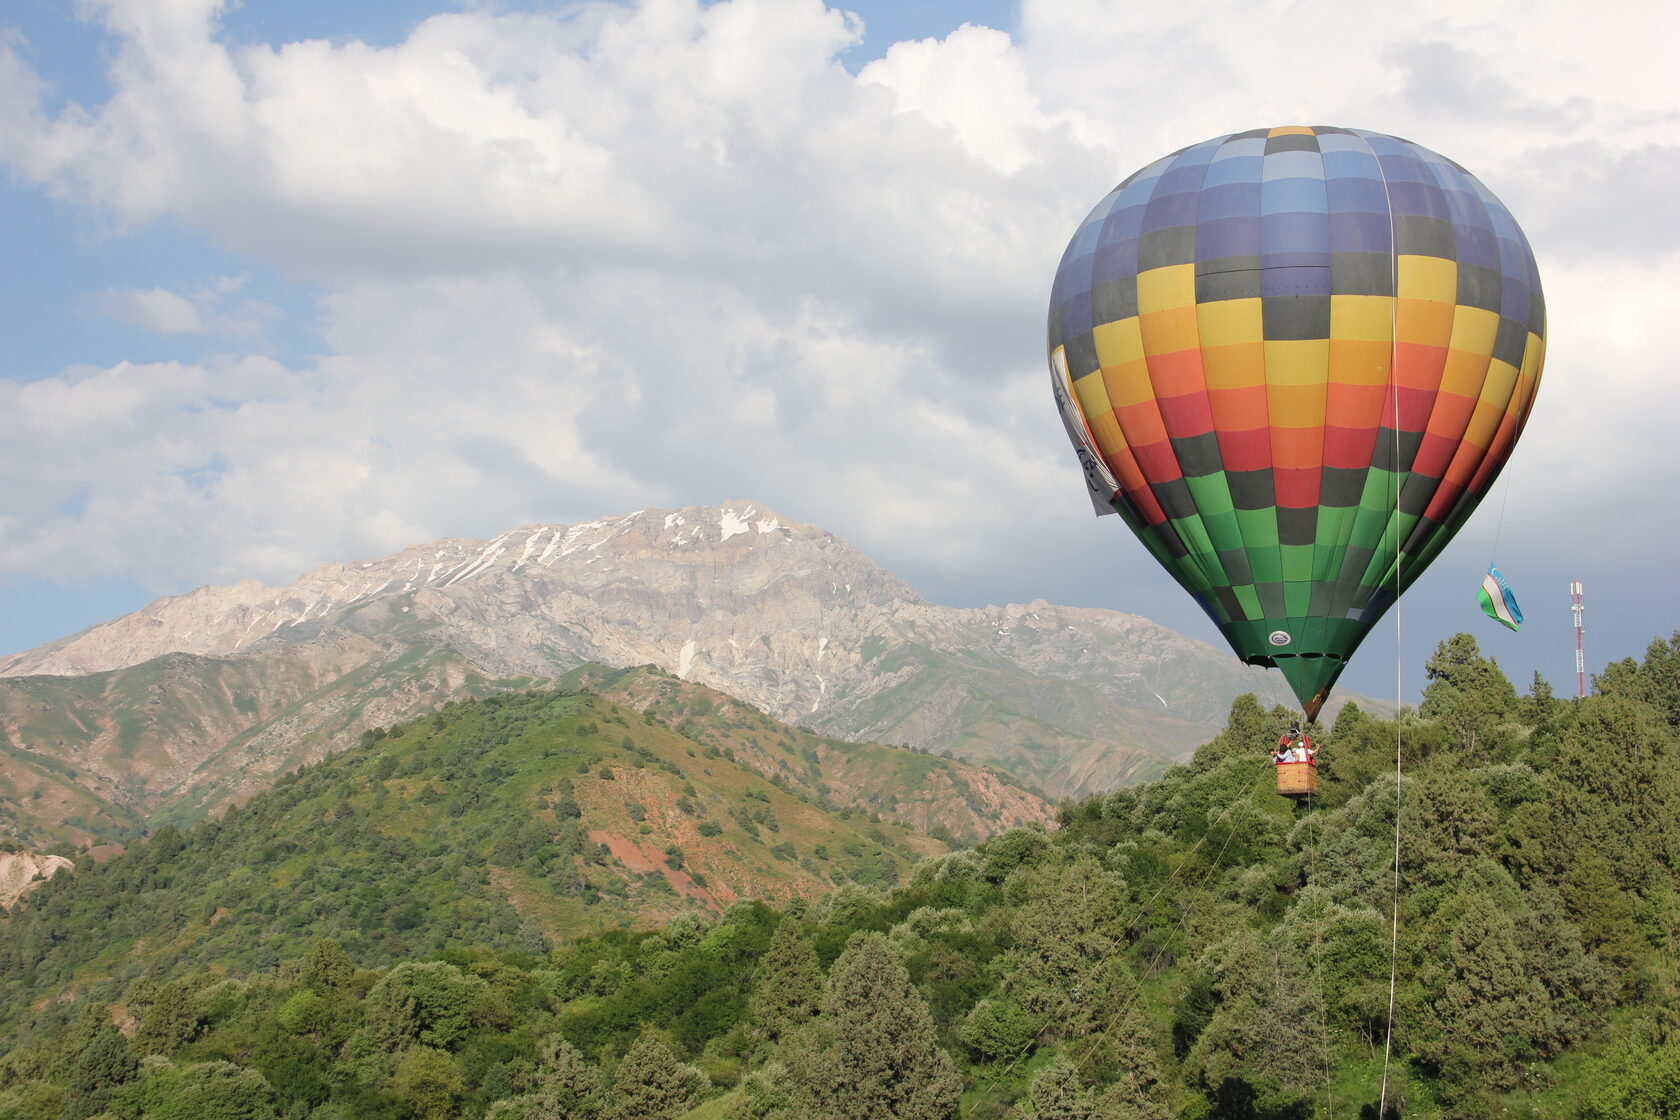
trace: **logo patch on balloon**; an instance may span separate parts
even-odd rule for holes
[[[1268,639],[1271,645],[1276,646],[1285,646],[1291,643],[1291,636],[1286,632],[1278,629],[1270,634]]]

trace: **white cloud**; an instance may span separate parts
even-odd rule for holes
[[[162,335],[207,335],[244,345],[261,345],[267,327],[280,315],[280,310],[269,303],[244,295],[248,276],[224,276],[209,280],[184,293],[161,288],[137,289],[109,289],[93,293],[86,301],[92,312]]]
[[[929,122],[948,126],[969,153],[1005,174],[1015,172],[1035,158],[1040,134],[1044,127],[1022,56],[1005,32],[963,24],[943,40],[928,39],[894,44],[883,58],[864,67],[858,75],[861,85],[879,85],[893,92],[896,113],[914,113]]]
[[[1105,0],[1026,0],[1016,33],[962,25],[943,38],[901,43],[853,76],[839,63],[859,24],[813,0],[662,0],[534,12],[475,10],[433,17],[388,48],[351,41],[234,45],[219,37],[212,0],[103,0],[91,7],[115,38],[109,102],[48,113],[41,79],[0,44],[0,156],[15,175],[122,227],[176,222],[262,269],[301,278],[314,289],[326,353],[290,369],[246,359],[277,311],[250,301],[236,283],[105,292],[100,307],[155,331],[214,335],[232,356],[194,363],[76,370],[28,386],[0,385],[23,430],[0,460],[18,486],[0,507],[0,570],[147,570],[158,583],[290,574],[319,559],[370,554],[419,539],[680,502],[752,497],[849,535],[884,560],[958,583],[982,566],[1019,573],[1040,564],[1031,541],[1087,541],[1084,500],[1042,385],[1042,314],[1051,271],[1078,218],[1122,175],[1170,150],[1230,130],[1284,121],[1353,124],[1409,135],[1479,172],[1525,222],[1540,253],[1554,319],[1548,379],[1520,461],[1543,492],[1582,502],[1610,480],[1634,489],[1680,468],[1680,450],[1655,428],[1679,407],[1666,368],[1674,350],[1676,124],[1665,55],[1680,28],[1670,8],[1630,3],[1588,21],[1573,4],[1429,0],[1396,20],[1339,0],[1114,7]]]
[[[196,334],[205,329],[193,301],[172,292],[158,288],[147,289],[107,290],[92,296],[93,307],[101,314],[162,334]]]

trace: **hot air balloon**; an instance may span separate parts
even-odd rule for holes
[[[1056,273],[1049,311],[1048,345],[1055,396],[1097,511],[1118,513],[1151,553],[1202,606],[1244,662],[1281,669],[1310,720],[1365,635],[1448,542],[1491,487],[1526,421],[1542,371],[1545,309],[1533,255],[1517,223],[1488,189],[1458,164],[1404,139],[1358,129],[1294,126],[1225,135],[1168,155],[1127,178],[1093,209],[1072,237]]]

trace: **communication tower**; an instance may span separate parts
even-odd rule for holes
[[[1584,662],[1583,623],[1582,582],[1578,580],[1571,583],[1572,605],[1575,639],[1575,664],[1577,679],[1577,698],[1586,696]]]

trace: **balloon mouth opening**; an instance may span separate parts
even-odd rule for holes
[[[1279,662],[1287,660],[1291,661],[1321,659],[1329,660],[1345,664],[1346,658],[1333,653],[1315,652],[1305,652],[1301,653],[1281,653],[1244,656],[1242,660],[1247,664],[1267,668],[1282,668]]]
[[[1348,661],[1345,655],[1321,651],[1303,651],[1296,653],[1283,652],[1245,656],[1243,660],[1248,664],[1278,669],[1284,673],[1302,706],[1303,715],[1307,721],[1316,720],[1327,698],[1330,689]]]

